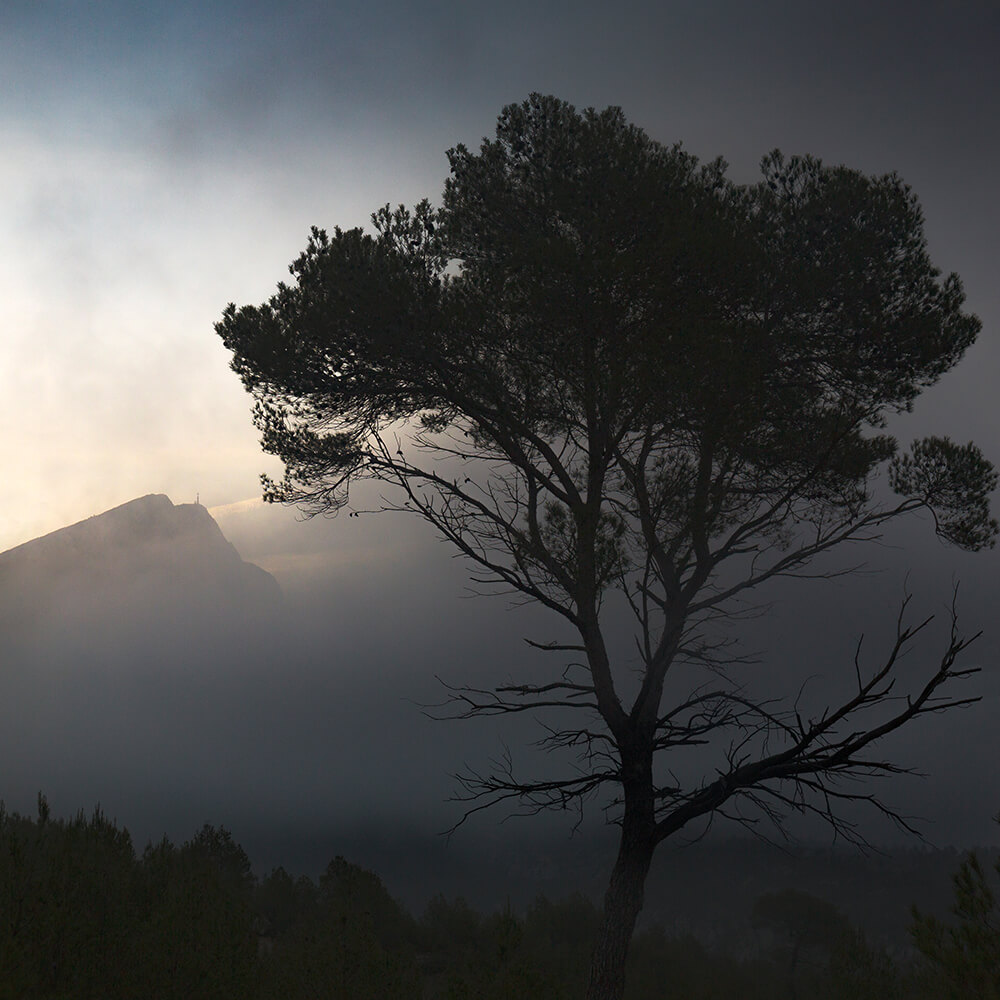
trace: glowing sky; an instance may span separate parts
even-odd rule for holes
[[[993,4],[742,4],[470,3],[92,3],[6,2],[0,11],[0,260],[0,429],[5,473],[0,481],[0,549],[147,492],[220,505],[255,495],[258,473],[272,467],[259,454],[244,395],[211,328],[226,303],[265,299],[304,244],[309,225],[361,225],[379,204],[438,197],[446,171],[445,149],[489,133],[501,106],[541,89],[583,106],[618,104],[656,139],[683,142],[700,157],[727,156],[734,177],[750,180],[760,156],[776,146],[876,171],[898,170],[923,198],[933,258],[966,280],[970,306],[986,323],[981,343],[936,396],[935,427],[1000,446],[992,414],[992,378],[1000,363],[995,265],[1000,216],[995,190],[998,14]]]

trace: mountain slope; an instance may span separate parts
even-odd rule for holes
[[[112,623],[128,630],[136,626],[177,631],[216,619],[252,619],[280,602],[280,590],[271,575],[242,559],[204,507],[196,504],[174,505],[165,495],[148,495],[21,545],[0,554],[0,623],[6,631],[23,632],[40,629],[62,632],[80,626],[90,632]]]

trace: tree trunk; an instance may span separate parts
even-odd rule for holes
[[[645,880],[649,870],[655,846],[648,830],[635,830],[639,824],[630,821],[626,810],[618,857],[605,895],[602,921],[592,956],[591,977],[586,1000],[621,1000],[624,992],[626,960],[637,918],[643,906]]]

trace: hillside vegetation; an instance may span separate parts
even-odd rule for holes
[[[584,992],[589,947],[599,919],[593,903],[582,895],[554,902],[540,896],[520,914],[508,907],[484,916],[459,899],[433,898],[417,918],[395,901],[377,875],[336,856],[317,880],[292,876],[281,867],[258,879],[247,856],[228,830],[207,825],[179,847],[164,839],[136,853],[129,834],[99,811],[66,820],[54,818],[41,795],[36,818],[0,811],[0,999],[75,1000],[230,998],[445,998],[570,1000]],[[982,866],[970,855],[955,878],[957,923],[950,924],[913,912],[914,959],[901,962],[870,942],[831,904],[805,892],[786,890],[761,895],[754,906],[751,931],[756,946],[738,957],[709,950],[690,935],[670,935],[656,924],[639,932],[630,959],[628,997],[637,1000],[798,997],[863,999],[997,996],[1000,947],[994,899]]]

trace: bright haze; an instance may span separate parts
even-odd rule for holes
[[[27,810],[40,786],[61,813],[100,802],[141,836],[185,836],[206,819],[279,842],[277,827],[317,836],[360,821],[438,831],[457,820],[448,773],[496,752],[498,733],[478,724],[432,724],[412,703],[439,700],[434,674],[459,683],[528,672],[536,662],[519,637],[547,638],[545,617],[496,598],[465,599],[464,568],[422,523],[389,515],[299,523],[292,512],[260,507],[258,475],[280,469],[260,451],[248,401],[213,327],[226,304],[264,301],[304,246],[310,226],[362,226],[379,205],[439,198],[447,171],[446,148],[491,134],[500,108],[538,90],[583,107],[617,105],[654,138],[708,159],[723,155],[736,181],[754,181],[760,157],[776,147],[877,173],[898,171],[923,202],[931,257],[942,270],[959,272],[984,332],[959,366],[891,428],[903,442],[932,432],[974,442],[1000,463],[995,381],[1000,370],[1000,287],[995,274],[1000,205],[997,195],[1000,12],[995,4],[590,3],[524,4],[73,2],[5,2],[0,10],[0,178],[0,426],[5,474],[0,482],[0,552],[147,494],[207,507],[241,556],[271,573],[284,592],[280,642],[197,659],[197,643],[165,674],[162,662],[109,664],[92,685],[79,673],[42,697],[24,676],[13,686],[38,715],[6,702],[22,743],[5,742],[3,799]],[[887,747],[930,777],[881,788],[887,799],[929,819],[925,831],[936,844],[993,841],[1000,796],[993,737],[1000,672],[995,602],[1000,573],[997,552],[969,556],[941,546],[927,523],[903,527],[886,547],[843,556],[882,573],[776,590],[774,616],[754,622],[746,639],[784,687],[846,671],[862,631],[874,657],[889,634],[905,585],[914,593],[914,615],[944,613],[958,578],[962,624],[988,633],[967,654],[984,672],[965,684],[986,700],[949,718],[922,718]],[[911,654],[913,672],[930,664],[942,638],[938,631]],[[506,731],[513,748],[524,740],[525,726]],[[889,839],[892,828],[872,826],[872,839]]]

